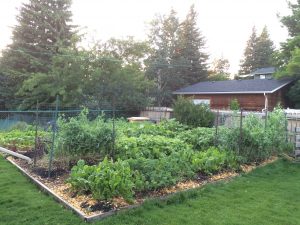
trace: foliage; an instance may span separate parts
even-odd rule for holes
[[[292,101],[293,105],[293,108],[300,109],[300,81],[298,80],[295,85],[292,86],[288,93],[288,98]]]
[[[167,156],[165,156],[155,159],[141,157],[134,159],[130,159],[126,160],[130,165],[131,169],[138,171],[141,176],[142,184],[140,184],[140,190],[150,190],[157,189],[173,185],[180,181],[190,178],[194,177],[195,175],[192,168],[191,161],[192,151],[187,149],[178,152],[174,152]]]
[[[271,155],[280,153],[286,149],[287,144],[285,139],[286,135],[286,119],[284,113],[281,109],[274,109],[274,111],[269,113],[267,123],[262,119],[255,115],[248,115],[243,119],[243,123],[242,134],[240,128],[224,129],[220,129],[219,140],[220,146],[226,149],[230,149],[240,156],[244,162],[258,162],[263,160],[271,156]]]
[[[185,132],[181,132],[175,137],[193,146],[193,149],[196,151],[207,149],[212,146],[214,145],[215,137],[215,130],[214,128],[210,128],[198,127],[199,128],[195,128],[184,131]]]
[[[119,158],[123,159],[127,159],[131,158],[135,159],[141,157],[149,159],[158,159],[163,157],[168,156],[175,152],[185,151],[190,149],[189,145],[178,139],[174,138],[168,138],[163,136],[141,135],[138,137],[122,137],[117,140],[117,154]]]
[[[191,6],[189,13],[181,23],[178,18],[177,13],[172,9],[168,15],[156,17],[152,22],[149,36],[149,40],[152,50],[150,55],[147,60],[146,74],[148,78],[154,81],[156,85],[154,96],[158,105],[171,105],[173,97],[172,92],[181,87],[189,85],[206,79],[207,75],[207,63],[208,55],[204,52],[205,45],[205,41],[196,24],[197,18],[197,14],[193,6]]]
[[[230,105],[229,106],[230,110],[239,110],[240,108],[240,106],[238,101],[235,97],[235,99],[233,99],[230,101]]]
[[[181,97],[179,97],[175,102],[173,106],[174,112],[174,117],[180,122],[189,126],[194,127],[210,127],[213,125],[214,119],[214,114],[212,113],[207,105],[201,104],[197,105],[193,104],[191,100]]]
[[[16,129],[12,129],[9,131],[4,132],[0,132],[0,146],[6,147],[12,150],[30,150],[34,148],[35,144],[35,131],[30,129],[31,128],[27,128],[24,130]],[[47,133],[43,131],[38,131],[38,133],[39,137],[43,137],[47,136]]]
[[[133,174],[127,162],[123,161],[119,161],[113,162],[106,158],[96,166],[86,166],[83,160],[78,161],[77,166],[73,167],[68,181],[76,190],[85,191],[90,191],[95,199],[100,200],[108,200],[120,196],[127,200],[131,200],[133,193],[134,184],[133,181]]]
[[[8,82],[8,90],[10,99],[8,98],[6,104],[15,106],[20,102],[15,98],[17,92],[23,84],[23,81],[27,80],[29,76],[34,76],[34,74],[47,73],[51,70],[53,56],[60,55],[60,48],[65,48],[70,46],[72,41],[78,38],[72,24],[72,14],[70,10],[71,6],[71,0],[48,0],[44,1],[36,0],[31,0],[27,3],[23,3],[21,8],[17,17],[17,24],[13,29],[12,42],[4,52],[0,62],[0,66],[7,78]]]
[[[252,72],[254,70],[259,68],[268,67],[272,66],[272,62],[273,58],[272,56],[274,52],[274,47],[273,43],[270,39],[268,32],[267,27],[265,26],[262,31],[260,35],[261,36],[257,36],[255,27],[252,28],[252,32],[250,37],[248,41],[247,40],[247,45],[244,52],[244,57],[241,61],[240,69],[239,74],[248,74]]]
[[[171,120],[164,120],[157,124],[149,123],[144,123],[140,124],[134,123],[129,123],[131,124],[126,123],[120,127],[120,123],[119,122],[117,126],[120,134],[121,133],[122,133],[129,137],[138,137],[143,134],[146,135],[158,135],[168,137],[174,137],[179,133],[188,129],[188,127],[187,126],[180,123],[174,119],[169,119]]]
[[[109,124],[105,122],[102,116],[97,117],[95,120],[91,121],[88,118],[88,110],[83,110],[79,116],[68,119],[63,117],[60,118],[58,122],[59,129],[58,136],[58,147],[60,151],[69,155],[76,156],[83,156],[89,153],[95,153],[100,155],[104,155],[109,153],[112,145],[113,139],[112,128]]]
[[[235,169],[236,169],[238,165],[234,155],[232,153],[225,151],[220,150],[214,147],[212,147],[202,152],[195,153],[192,158],[192,164],[195,170],[198,171],[202,171],[206,173],[207,174],[211,174],[219,171],[225,168],[230,169],[234,168]]]

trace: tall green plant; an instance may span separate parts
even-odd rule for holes
[[[208,106],[204,104],[201,104],[197,105],[193,104],[191,100],[180,96],[175,102],[173,106],[174,112],[174,117],[180,122],[189,126],[194,127],[212,127],[213,125],[215,116],[214,115],[210,110]]]

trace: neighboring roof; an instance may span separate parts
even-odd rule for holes
[[[178,90],[172,93],[175,94],[237,94],[258,93],[272,93],[289,84],[294,80],[290,79],[283,79],[279,80],[269,79],[252,79],[250,80],[236,80],[218,81],[214,81],[200,82],[190,86]]]
[[[276,72],[276,68],[274,67],[268,67],[264,68],[260,68],[255,70],[250,74],[254,75],[267,74],[272,74]]]

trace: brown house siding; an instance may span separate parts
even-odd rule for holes
[[[260,111],[265,108],[265,99],[264,94],[210,94],[212,95],[206,94],[197,94],[195,95],[184,95],[184,96],[193,98],[194,99],[209,99],[210,101],[210,105],[211,109],[228,109],[231,101],[234,99],[237,99],[240,105],[240,107],[246,110]],[[279,103],[281,103],[281,105],[285,106],[283,95],[281,90],[280,90],[271,94],[267,94],[268,98],[268,106],[269,110],[273,110],[274,107]]]

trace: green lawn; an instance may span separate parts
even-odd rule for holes
[[[158,224],[173,225],[180,224],[189,225],[202,224],[206,225],[213,224],[226,224],[230,225],[237,224],[249,224],[254,225],[265,224],[272,224],[285,225],[300,224],[300,164],[294,164],[280,160],[277,162],[269,165],[263,168],[260,168],[249,174],[239,177],[228,183],[220,183],[207,185],[203,188],[176,195],[168,200],[162,201],[150,201],[146,203],[141,207],[95,223],[93,224],[119,224],[154,225]],[[40,225],[47,224],[86,224],[70,211],[65,209],[57,203],[50,197],[42,193],[13,167],[11,164],[0,158],[0,224],[13,224],[22,225],[29,224],[31,225],[36,224]]]

